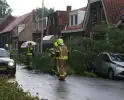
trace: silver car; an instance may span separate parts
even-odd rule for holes
[[[101,54],[97,55],[97,56],[92,63],[93,68],[94,72],[99,73],[105,76],[108,76],[108,78],[113,79],[115,77],[124,77],[124,54],[120,54],[112,53],[102,52]]]
[[[16,73],[16,65],[15,61],[11,58],[10,57],[10,56],[6,50],[2,48],[0,48],[0,74],[7,73],[5,74],[10,74],[14,76]]]

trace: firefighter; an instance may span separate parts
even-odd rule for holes
[[[10,49],[8,44],[5,44],[5,48],[8,52],[9,56],[10,54]]]
[[[67,71],[66,73],[67,69],[66,71],[67,67],[68,54],[68,50],[66,46],[63,41],[64,40],[60,38],[60,39],[57,40],[58,47],[59,51],[58,62],[59,60],[59,68],[58,72],[59,70],[60,79],[65,79],[66,75],[67,77]]]
[[[29,41],[27,48],[27,65],[30,66],[32,65],[32,61],[33,51],[32,43],[30,42]]]

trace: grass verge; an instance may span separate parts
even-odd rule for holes
[[[11,83],[12,82],[8,82],[8,77],[0,77],[0,100],[41,100],[37,97],[30,96],[32,95],[28,92],[24,92],[22,88],[20,88],[17,82]]]

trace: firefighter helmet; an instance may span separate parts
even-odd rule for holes
[[[57,47],[58,45],[58,43],[56,42],[54,42],[54,46]]]
[[[58,45],[63,44],[63,38],[62,40],[61,38],[57,40]]]

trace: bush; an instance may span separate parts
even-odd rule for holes
[[[31,96],[31,94],[27,92],[25,92],[21,89],[17,83],[10,83],[8,82],[8,78],[6,77],[0,77],[0,100],[41,100],[37,97],[35,97]]]
[[[18,55],[13,55],[13,59],[18,63],[22,63],[25,64],[26,60],[26,54],[21,54],[21,53]]]
[[[52,69],[54,65],[54,60],[50,58],[49,53],[50,52],[44,52],[44,53],[36,55],[35,57],[34,55],[32,62],[33,60],[32,64],[33,62],[33,68],[38,69],[43,72],[48,73],[46,72],[51,72]]]

